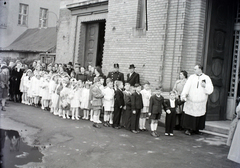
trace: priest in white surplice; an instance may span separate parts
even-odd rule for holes
[[[194,68],[194,74],[190,76],[189,77],[185,85],[181,94],[181,99],[185,101],[184,107],[183,111],[185,112],[183,119],[183,127],[186,129],[185,134],[188,135],[192,135],[192,133],[199,133],[199,130],[201,130],[205,128],[205,122],[206,106],[208,98],[208,94],[209,96],[213,91],[213,85],[211,80],[209,76],[205,75],[202,71],[203,69],[201,65],[196,65]]]

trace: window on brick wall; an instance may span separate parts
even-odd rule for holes
[[[20,2],[19,7],[18,21],[18,25],[20,25],[27,26],[28,16],[28,5],[24,4],[21,4]]]
[[[147,0],[138,0],[138,4],[137,17],[137,21],[136,28],[139,29],[143,29],[147,30],[148,29],[147,22]]]
[[[39,28],[46,27],[47,27],[47,18],[48,14],[47,16],[48,13],[48,9],[42,8],[40,8],[39,24]]]

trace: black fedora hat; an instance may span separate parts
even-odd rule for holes
[[[129,67],[129,69],[137,68],[133,65],[135,64],[131,64]]]
[[[119,68],[119,64],[117,63],[115,63],[114,66],[114,68]]]

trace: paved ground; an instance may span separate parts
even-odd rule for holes
[[[147,167],[152,168],[156,167],[167,168],[177,167],[180,168],[240,168],[240,165],[226,159],[229,149],[225,144],[227,139],[205,134],[202,135],[188,136],[179,131],[174,131],[175,137],[168,137],[164,136],[164,128],[160,126],[158,129],[161,136],[158,138],[151,137],[148,132],[141,133],[137,135],[123,129],[118,130],[102,127],[101,129],[93,128],[91,122],[82,120],[78,121],[64,120],[47,112],[34,107],[27,106],[17,103],[9,102],[6,113],[1,111],[0,128],[5,129],[13,129],[19,131],[22,138],[30,144],[38,147],[44,155],[42,163],[29,163],[23,167],[69,168],[126,168],[143,168]]]

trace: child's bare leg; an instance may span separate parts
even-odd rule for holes
[[[72,120],[75,120],[75,117],[74,116],[76,108],[72,108]]]
[[[69,119],[70,119],[69,113],[71,112],[68,110],[66,110],[66,118]]]
[[[66,115],[65,117],[66,111],[64,110],[62,110],[62,113],[63,119],[66,119]]]
[[[75,116],[76,120],[79,120],[79,116],[78,118],[79,114],[79,108],[77,107],[75,112]]]
[[[89,110],[86,110],[86,118],[88,121],[89,117]]]

